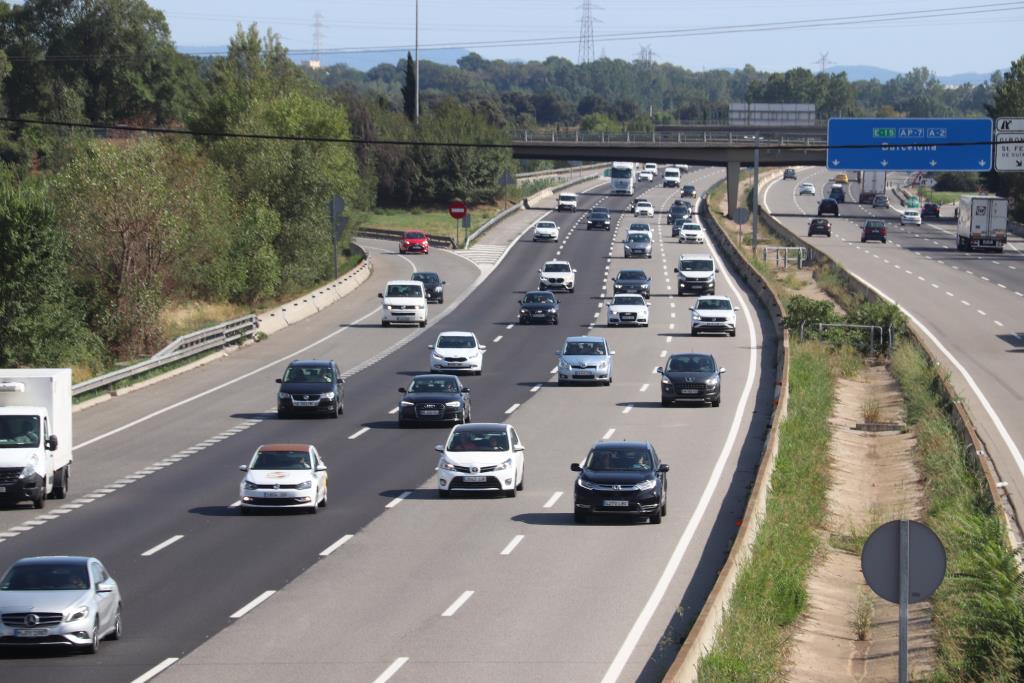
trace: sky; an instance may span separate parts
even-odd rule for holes
[[[989,0],[904,0],[898,3],[878,0],[844,3],[809,0],[594,0],[595,55],[633,60],[645,45],[652,47],[655,61],[668,62],[695,70],[751,64],[760,69],[778,71],[801,66],[817,71],[824,53],[829,65],[870,65],[904,72],[915,66],[927,66],[940,75],[1003,70],[1024,51],[1020,36],[1024,27],[1024,2]],[[239,22],[273,28],[291,50],[312,50],[314,14],[323,15],[323,49],[404,48],[413,46],[415,0],[372,0],[364,2],[317,0],[148,0],[152,6],[164,12],[178,46],[224,46]],[[464,47],[488,58],[524,61],[557,55],[577,61],[582,0],[420,0],[420,44]],[[810,23],[811,27],[782,29],[765,25],[796,21]],[[932,15],[893,16],[900,12],[924,12]]]

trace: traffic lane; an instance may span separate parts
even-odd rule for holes
[[[333,592],[332,599],[338,599],[335,608],[329,610],[336,621],[350,619],[359,642],[342,645],[352,650],[350,655],[333,654],[332,661],[360,673],[367,658],[378,662],[378,672],[397,656],[408,656],[409,648],[388,652],[379,646],[395,639],[392,631],[399,630],[403,643],[415,643],[417,653],[400,675],[408,680],[476,679],[481,664],[472,664],[473,653],[487,652],[486,662],[507,662],[516,681],[532,673],[547,674],[554,680],[578,679],[581,673],[577,655],[568,662],[552,661],[546,652],[524,661],[523,652],[537,653],[538,644],[546,650],[557,642],[555,661],[580,646],[575,634],[582,628],[578,612],[580,585],[586,582],[579,569],[591,564],[578,559],[594,552],[593,542],[584,542],[567,553],[565,538],[579,540],[575,534],[557,540],[550,553],[543,553],[544,577],[533,583],[524,582],[526,576],[537,575],[534,562],[517,569],[501,559],[527,559],[540,533],[550,529],[540,520],[523,529],[521,541],[507,555],[501,555],[518,533],[501,536],[484,523],[495,508],[517,507],[529,499],[532,508],[543,510],[551,499],[544,481],[550,476],[561,489],[574,478],[567,465],[584,454],[588,444],[601,437],[590,430],[603,424],[594,417],[599,413],[610,422],[622,419],[618,402],[608,401],[606,394],[635,391],[650,367],[630,343],[619,353],[637,357],[639,365],[625,370],[620,367],[614,387],[569,387],[544,390],[517,411],[515,422],[528,448],[528,489],[514,501],[473,498],[436,499],[429,481],[421,494],[404,500],[399,510],[415,520],[417,527],[399,526],[399,514],[379,518],[362,534],[363,543],[369,545],[369,538],[387,539],[387,549],[373,543],[374,552],[396,549],[388,556],[368,558],[381,564],[361,573],[362,577],[395,574],[396,591],[387,591],[389,602],[380,605],[372,586],[343,582],[344,596]],[[171,680],[201,680],[212,668],[241,665],[254,672],[253,661],[273,667],[283,660],[304,659],[318,648],[306,639],[285,635],[285,641],[275,639],[270,651],[252,645],[264,640],[265,627],[252,620],[222,633],[170,671]],[[287,590],[303,596],[318,592],[308,584],[338,587],[337,575],[330,575],[330,563],[323,563],[302,577]],[[638,541],[635,532],[668,530],[668,523],[660,527],[610,525],[631,549]],[[537,625],[531,630],[507,632],[492,617],[498,613],[508,615],[505,624],[523,614]],[[567,403],[584,409],[589,425],[564,421],[565,400],[560,394],[573,392],[574,398]],[[381,612],[394,616],[393,604],[403,614],[402,624],[376,628]],[[543,629],[539,642],[510,643],[509,638]],[[591,680],[606,666],[599,653],[582,679]],[[657,335],[653,339],[648,330],[612,330],[646,336],[651,351],[661,346]],[[480,588],[509,586],[511,604],[489,602],[505,594]],[[475,593],[450,617],[441,616],[469,589]],[[554,575],[568,577],[567,590],[545,590]],[[361,566],[356,554],[361,546],[346,544],[345,560]],[[425,543],[426,547],[414,553],[402,553],[396,548]],[[431,564],[410,563],[409,557],[431,557]],[[563,571],[552,571],[551,560],[567,562]],[[503,569],[512,574],[505,580],[490,575]],[[584,439],[567,431],[581,429],[589,432]],[[522,605],[524,600],[538,597],[540,605]],[[550,628],[565,619],[570,629]],[[449,624],[461,624],[459,633],[447,630]],[[675,429],[669,429],[672,444],[678,443]],[[552,619],[537,619],[538,608]],[[284,609],[291,609],[294,600],[283,600]],[[449,654],[457,642],[455,663]],[[623,382],[623,373],[638,380]],[[494,643],[502,643],[496,659]],[[467,564],[451,566],[454,558]],[[332,645],[332,653],[339,652],[337,643]],[[414,633],[405,624],[417,625]]]
[[[190,458],[59,521],[9,541],[0,550],[5,562],[27,554],[68,552],[70,546],[102,557],[122,584],[124,595],[148,596],[126,607],[126,623],[134,623],[154,649],[140,648],[127,657],[133,666],[151,665],[170,653],[189,651],[200,634],[217,632],[243,599],[283,584],[303,569],[318,550],[336,539],[330,530],[319,538],[310,524],[296,535],[268,533],[266,519],[291,526],[297,515],[242,517],[226,506],[237,497],[238,464],[246,462],[258,443],[308,441],[317,444],[335,475],[330,488],[333,499],[323,518],[342,517],[340,527],[356,529],[383,510],[384,500],[423,481],[437,461],[431,445],[448,431],[430,437],[427,430],[398,431],[387,410],[397,404],[397,390],[389,400],[387,387],[408,382],[408,375],[425,369],[429,351],[411,344],[378,366],[358,374],[349,381],[350,396],[371,397],[350,405],[340,420],[268,420],[207,450],[202,459]],[[527,250],[512,250],[508,268],[497,271],[455,315],[472,323],[495,311],[489,288],[503,294],[529,279],[543,256]],[[186,538],[168,549],[166,557],[199,558],[199,566],[183,586],[175,564],[168,576],[150,569],[139,582],[131,568],[144,549],[180,533]],[[502,368],[513,364],[498,362],[499,370],[471,380],[475,385],[493,383],[495,389],[474,401],[474,419],[500,419],[506,404],[499,398],[507,386],[527,396],[528,390],[513,384]],[[128,534],[96,536],[98,530],[123,526],[124,511],[144,504],[149,508],[177,510],[180,518],[171,515],[139,519]],[[517,366],[527,374],[546,376],[547,353],[526,353],[526,360],[517,357]],[[342,440],[346,417],[372,430],[354,440]],[[364,472],[360,464],[372,459],[376,468],[358,480],[337,479],[338,470]],[[222,574],[222,567],[245,565],[244,580]],[[264,553],[268,537],[274,538],[274,557],[268,559]],[[562,315],[572,323],[574,306],[570,301]],[[480,311],[467,310],[476,298],[483,302]],[[153,613],[163,615],[159,623],[146,622]],[[194,598],[188,603],[179,602],[183,591]],[[516,268],[518,258],[532,267]],[[408,457],[419,449],[426,458]],[[455,327],[473,328],[456,320]],[[596,277],[590,289],[597,292]],[[406,479],[406,469],[416,473]],[[589,244],[580,243],[582,254]],[[195,604],[203,605],[197,616]],[[49,660],[36,666],[49,667]]]

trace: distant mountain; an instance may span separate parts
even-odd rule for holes
[[[847,72],[848,80],[852,81],[876,79],[884,83],[899,75],[899,72],[879,67],[861,65],[841,66],[843,65],[829,67],[826,72],[833,73]],[[945,76],[936,76],[942,84],[949,86],[957,86],[965,83],[978,84],[988,81],[991,74],[985,73],[962,73]]]
[[[321,58],[321,65],[326,67],[338,64],[344,64],[354,69],[366,71],[382,63],[395,64],[406,57],[407,52],[403,50],[366,53],[324,53]],[[420,50],[420,59],[446,65],[454,66],[460,58],[468,54],[468,50],[461,48]],[[227,46],[178,46],[178,51],[184,54],[203,56],[227,54]],[[294,61],[301,63],[308,61],[311,57],[307,51],[293,56]]]

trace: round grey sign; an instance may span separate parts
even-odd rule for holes
[[[899,588],[900,522],[896,520],[882,525],[871,534],[863,546],[861,557],[862,572],[868,584],[878,596],[893,603],[899,603]],[[946,567],[946,552],[938,536],[927,526],[919,522],[909,521],[909,603],[916,603],[928,599],[941,584],[944,578]]]
[[[745,207],[738,207],[734,213],[733,220],[736,224],[741,225],[747,223],[750,217],[750,210]]]

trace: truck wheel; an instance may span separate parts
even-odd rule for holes
[[[53,488],[52,497],[55,499],[66,499],[69,488],[70,472],[71,466],[69,464],[59,470],[60,474],[55,483]]]

